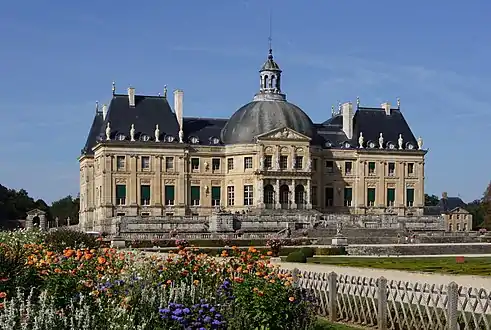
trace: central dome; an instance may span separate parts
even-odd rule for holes
[[[245,105],[235,112],[229,120],[221,132],[221,139],[226,144],[240,144],[253,143],[256,136],[281,128],[286,127],[312,138],[314,131],[312,121],[305,112],[295,105],[286,101],[275,101],[254,101]]]
[[[267,59],[260,71],[260,90],[255,96],[253,101],[245,105],[235,112],[225,125],[221,132],[221,140],[226,144],[244,144],[253,143],[256,136],[278,129],[286,127],[312,138],[315,132],[312,121],[305,112],[295,105],[286,101],[286,95],[281,92],[281,70],[278,64],[273,59],[272,49],[269,49],[269,54]]]

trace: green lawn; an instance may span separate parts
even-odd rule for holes
[[[340,266],[358,267],[365,268],[390,269],[409,271],[466,275],[472,275],[491,276],[491,257],[466,257],[464,263],[457,263],[455,257],[424,257],[418,258],[394,257],[388,258],[379,257],[375,258],[339,257],[316,257],[307,259],[309,263],[324,264],[328,264]]]
[[[319,317],[317,322],[314,328],[314,330],[357,330],[361,329],[361,328],[349,326],[342,324],[335,324],[331,323],[324,319]]]

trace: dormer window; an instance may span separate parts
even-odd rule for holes
[[[199,138],[194,136],[190,138],[190,142],[194,144],[198,144],[199,142]]]
[[[116,140],[123,141],[127,138],[126,137],[124,134],[119,134],[116,136]]]
[[[395,149],[395,144],[392,142],[388,142],[387,144],[387,148],[390,149]]]
[[[368,147],[371,149],[375,148],[376,145],[375,144],[373,141],[371,141],[368,143]]]
[[[325,144],[326,149],[327,148],[331,148],[332,146],[332,145],[331,141],[326,141]]]
[[[347,149],[350,148],[351,148],[351,144],[348,142],[344,142],[343,147]]]
[[[175,138],[173,138],[175,137],[171,135],[167,135],[166,137],[165,135],[165,141],[168,142],[173,142]]]
[[[211,143],[215,145],[219,144],[220,142],[220,140],[216,137],[212,137],[211,139]]]
[[[150,137],[149,136],[144,134],[144,136],[143,134],[140,138],[142,142],[143,141],[146,142],[150,140]]]
[[[414,148],[414,145],[411,143],[407,143],[406,148],[406,149],[411,150],[415,149]]]

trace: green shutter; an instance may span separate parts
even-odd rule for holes
[[[166,185],[165,188],[165,199],[166,201],[170,201],[174,200],[175,189],[173,185]]]
[[[212,188],[211,194],[212,196],[212,200],[220,200],[221,198],[221,187],[217,186],[213,187]]]
[[[351,201],[352,199],[352,188],[345,188],[344,191],[344,200],[347,201]]]
[[[368,202],[375,202],[375,194],[376,196],[375,188],[368,188],[367,193],[367,198]]]
[[[150,186],[148,185],[141,185],[141,199],[146,200],[150,200]]]
[[[395,189],[393,188],[388,188],[387,191],[387,202],[393,202],[395,201]],[[386,203],[388,204],[390,203]]]
[[[126,185],[116,185],[116,197],[117,199],[126,198]]]
[[[191,186],[191,200],[200,200],[200,186]]]
[[[407,202],[414,202],[414,189],[412,188],[407,188],[406,191],[406,198]]]

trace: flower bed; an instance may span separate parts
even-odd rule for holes
[[[52,247],[44,242],[42,233],[24,231],[11,234],[0,233],[0,329],[11,329],[147,329],[305,329],[313,328],[315,305],[309,295],[296,287],[291,274],[280,274],[264,255],[251,246],[247,251],[235,248],[221,253],[222,258],[211,257],[192,248],[186,248],[188,242],[180,240],[174,252],[165,257],[149,256],[143,254],[106,248],[67,248],[60,252],[54,251]]]

